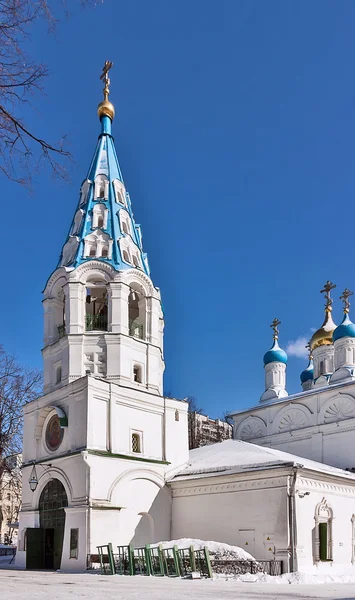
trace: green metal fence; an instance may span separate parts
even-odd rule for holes
[[[109,575],[117,574],[124,575],[160,576],[177,577],[187,577],[191,576],[192,572],[199,572],[202,577],[207,577],[211,578],[213,576],[209,554],[207,547],[200,550],[195,550],[193,546],[180,549],[176,546],[163,549],[161,545],[152,547],[148,545],[136,548],[132,546],[117,546],[117,553],[113,553],[112,543],[96,547],[99,555],[91,555],[89,563],[99,562],[102,574]]]
[[[102,574],[113,575],[115,574],[115,566],[113,554],[112,544],[108,543],[107,545],[97,546],[100,565],[101,571]]]

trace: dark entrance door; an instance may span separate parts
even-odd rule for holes
[[[65,524],[65,513],[64,508],[68,506],[67,496],[63,484],[57,479],[52,479],[46,485],[41,494],[39,502],[40,529],[27,529],[27,542],[26,563],[27,569],[52,569],[56,570],[60,568],[62,554]]]
[[[45,568],[45,555],[44,551],[45,545],[45,530],[38,528],[27,528],[26,533],[26,569],[41,569]]]

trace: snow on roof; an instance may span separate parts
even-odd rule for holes
[[[297,456],[275,449],[256,445],[238,440],[227,440],[222,442],[195,449],[190,451],[188,464],[172,478],[172,481],[204,476],[213,476],[273,468],[283,466],[297,466],[332,475],[344,477],[355,482],[355,475],[347,471],[308,459]]]

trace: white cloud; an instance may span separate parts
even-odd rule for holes
[[[309,340],[310,336],[301,336],[293,341],[289,341],[286,348],[286,351],[289,356],[294,356],[300,358],[308,358],[308,351],[305,347]]]

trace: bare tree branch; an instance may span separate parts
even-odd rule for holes
[[[31,127],[25,124],[20,110],[24,103],[31,105],[35,96],[43,93],[44,80],[49,74],[46,65],[32,61],[27,49],[31,28],[39,18],[45,20],[49,31],[54,31],[60,15],[69,16],[69,6],[82,6],[96,4],[95,0],[62,0],[56,15],[53,10],[54,0],[1,0],[0,5],[0,172],[16,183],[31,185],[32,174],[47,164],[54,175],[63,178],[68,178],[67,166],[72,156],[64,146],[65,135],[56,143],[51,142],[34,132]]]

